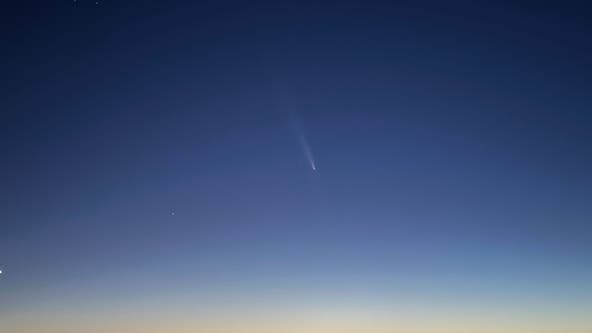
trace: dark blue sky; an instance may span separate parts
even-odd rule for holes
[[[540,2],[394,2],[388,5],[359,2],[330,3],[163,1],[92,1],[77,0],[2,4],[1,157],[0,200],[0,311],[19,303],[35,302],[37,294],[62,295],[78,288],[117,294],[140,285],[162,294],[174,290],[263,290],[272,284],[288,290],[318,290],[331,285],[334,276],[348,289],[379,290],[409,287],[467,296],[488,294],[510,301],[561,294],[567,304],[592,306],[592,175],[592,65],[592,10],[582,2],[547,5]],[[290,115],[295,113],[316,160],[317,171],[310,169]]]

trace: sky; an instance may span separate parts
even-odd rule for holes
[[[404,333],[591,332],[592,303],[592,63],[592,9],[583,2],[425,1],[339,1],[53,1],[6,2],[1,5],[0,172],[0,331],[16,333],[158,333],[217,332]]]

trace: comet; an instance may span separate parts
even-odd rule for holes
[[[316,172],[316,166],[313,154],[307,139],[304,133],[300,133],[299,137],[301,146],[306,157],[312,170]]]
[[[301,125],[295,113],[291,111],[290,116],[294,130],[298,137],[300,145],[307,160],[312,170],[315,171],[317,170],[316,162],[309,143],[307,139],[306,134]]]

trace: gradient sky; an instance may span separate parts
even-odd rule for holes
[[[555,4],[492,1],[440,2],[393,1],[390,5],[365,2],[155,1],[48,1],[2,3],[0,106],[0,332],[35,333],[338,332],[472,332],[590,332],[592,328],[592,256],[592,9],[580,2]]]

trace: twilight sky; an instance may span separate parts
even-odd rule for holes
[[[460,2],[394,1],[390,4],[342,1],[73,1],[50,0],[1,4],[0,112],[0,332],[72,333],[307,332],[313,333],[444,332],[591,332],[592,324],[592,240],[592,9],[583,3],[564,1],[551,7],[538,2],[468,1]]]

